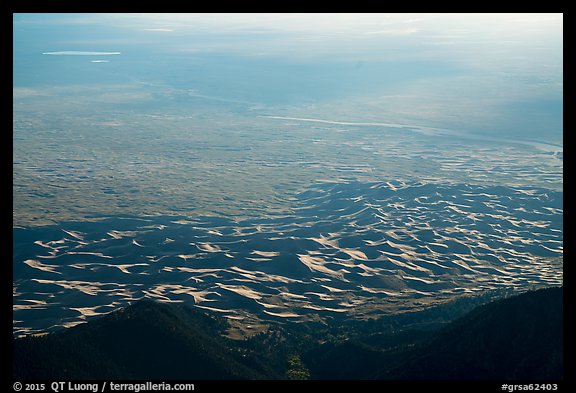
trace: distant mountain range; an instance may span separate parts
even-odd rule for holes
[[[14,339],[14,380],[110,379],[183,380],[218,379],[388,379],[462,380],[487,379],[558,380],[563,378],[563,287],[552,287],[497,300],[478,307],[456,320],[424,329],[413,324],[398,324],[401,318],[389,325],[390,320],[358,321],[347,328],[310,323],[273,323],[266,330],[247,339],[235,340],[228,337],[229,320],[213,313],[181,305],[142,301],[84,324],[43,336]]]

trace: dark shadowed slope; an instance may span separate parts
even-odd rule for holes
[[[296,375],[318,379],[459,379],[463,380],[492,379],[554,380],[563,378],[563,288],[549,288],[526,293],[487,304],[436,330],[415,330],[414,325],[400,326],[393,331],[373,333],[371,322],[359,322],[354,331],[329,341],[319,325],[313,333],[302,323],[271,327],[266,331],[248,340],[234,341],[225,337],[226,319],[183,306],[143,301],[88,323],[45,336],[14,339],[14,379],[19,380],[42,379],[145,379],[149,380],[184,379],[283,379]]]
[[[511,379],[534,380],[554,380],[563,378],[563,288],[548,288],[496,301],[477,308],[460,318],[433,332],[421,330],[406,330],[391,334],[375,334],[357,337],[336,345],[329,343],[319,346],[305,355],[304,359],[310,370],[312,378],[323,379],[450,380],[506,380]]]
[[[132,306],[119,310],[104,317],[65,331],[42,337],[16,340],[14,348],[14,378],[18,380],[29,379],[145,379],[149,380],[166,379],[259,379],[265,377],[254,363],[250,369],[239,362],[242,355],[231,350],[222,336],[225,323],[223,319],[215,318],[195,309],[146,301],[140,301]]]
[[[495,379],[554,380],[563,378],[563,288],[550,288],[527,293],[482,306],[444,328],[435,338],[419,349],[399,366],[378,376],[406,379]]]

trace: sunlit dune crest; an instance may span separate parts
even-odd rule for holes
[[[183,259],[183,260],[187,261],[187,260],[195,257],[195,254],[180,254],[176,256],[178,256],[178,257]]]
[[[101,307],[97,306],[95,307],[86,307],[80,308],[70,307],[70,309],[79,312],[84,318],[89,317],[98,316],[104,314],[103,312],[97,312],[96,310],[100,308]]]
[[[79,325],[84,323],[84,321],[80,320],[78,321],[74,321],[66,322],[62,324],[62,327],[67,328],[71,328]]]
[[[139,232],[135,231],[124,231],[110,230],[112,231],[108,231],[107,234],[108,235],[116,239],[120,239],[124,237],[132,237],[136,236]]]
[[[253,253],[251,254],[259,255],[261,256],[270,258],[275,257],[280,255],[280,253],[275,251],[263,251],[255,250],[251,252]]]
[[[219,309],[218,308],[201,305],[197,305],[196,307],[207,310],[220,313],[228,313],[231,311],[227,310]]]
[[[287,312],[277,313],[279,312],[273,312],[268,310],[264,310],[263,312],[269,315],[282,318],[298,318],[299,316],[298,314]]]
[[[353,258],[357,260],[367,260],[369,259],[363,251],[351,249],[342,248],[341,251],[347,254]]]
[[[63,229],[64,232],[69,235],[79,240],[83,240],[83,234],[82,234],[78,232],[66,230]]]
[[[111,264],[105,266],[108,266],[116,268],[125,274],[131,274],[130,270],[128,269],[137,266],[148,266],[147,264],[141,263],[136,263],[134,264],[115,264],[117,265]]]
[[[258,300],[261,299],[261,295],[249,288],[245,286],[231,285],[229,285],[217,283],[218,286],[224,289],[238,294],[245,297]]]
[[[316,271],[336,277],[342,278],[342,273],[335,271],[330,269],[325,266],[326,262],[325,260],[319,257],[314,257],[309,255],[297,254],[299,260],[311,270]]]
[[[219,246],[207,243],[197,243],[196,246],[199,250],[210,253],[213,253],[222,252],[222,250]]]
[[[56,266],[44,264],[36,260],[25,260],[24,263],[25,264],[35,269],[57,274],[61,274],[63,273],[57,271],[58,266]]]
[[[91,296],[95,296],[99,294],[100,288],[99,283],[90,282],[84,281],[78,281],[55,280],[32,279],[32,280],[42,284],[52,284],[63,287],[64,289],[75,290]]]
[[[78,252],[74,251],[70,251],[66,254],[71,255],[89,255],[98,257],[102,258],[111,259],[115,258],[112,256],[106,255],[100,252],[94,252],[80,251]]]
[[[324,246],[335,248],[339,247],[338,246],[337,240],[327,238],[322,235],[319,236],[321,237],[316,238],[312,238],[310,239]]]
[[[325,285],[319,285],[322,287],[326,289],[330,292],[339,293],[345,292],[349,292],[349,290],[345,290],[332,287]]]

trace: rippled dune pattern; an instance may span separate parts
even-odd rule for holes
[[[477,293],[501,287],[526,287],[562,284],[563,230],[562,193],[543,189],[494,186],[407,184],[399,182],[357,183],[327,184],[310,189],[294,198],[291,213],[241,221],[218,217],[183,218],[179,217],[109,218],[93,222],[76,222],[42,227],[14,229],[14,251],[13,302],[15,334],[38,332],[61,326],[71,326],[144,297],[169,302],[184,302],[240,320],[249,315],[266,320],[315,320],[328,317],[361,318],[424,306],[468,293]]]

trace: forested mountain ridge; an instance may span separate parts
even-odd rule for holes
[[[372,334],[366,337],[358,337],[338,345],[324,345],[316,349],[305,358],[311,365],[312,378],[325,379],[372,379],[405,380],[555,380],[563,379],[563,287],[533,291],[488,303],[478,307],[447,325],[432,331],[407,330],[393,335]]]
[[[270,370],[259,372],[260,364],[252,364],[250,368],[240,362],[241,354],[232,352],[223,336],[226,325],[225,320],[185,306],[171,305],[148,301],[140,301],[124,309],[121,309],[97,320],[63,331],[41,337],[35,337],[16,340],[14,348],[14,379],[49,379],[60,378],[85,379],[257,379],[276,375]]]
[[[539,379],[550,380],[563,379],[563,288],[555,288],[527,293],[482,306],[450,324],[404,363],[388,373],[395,378],[422,379],[519,379]]]
[[[408,326],[390,331],[373,333],[374,323],[356,324],[355,329],[337,339],[319,340],[320,334],[311,333],[317,328],[287,324],[269,327],[266,331],[246,340],[231,340],[226,336],[227,320],[200,310],[179,305],[142,301],[82,325],[40,337],[14,339],[14,378],[18,380],[43,379],[229,379],[431,379],[508,379],[557,380],[563,378],[563,288],[555,287],[526,293],[499,300],[480,306],[458,319],[431,330]]]

